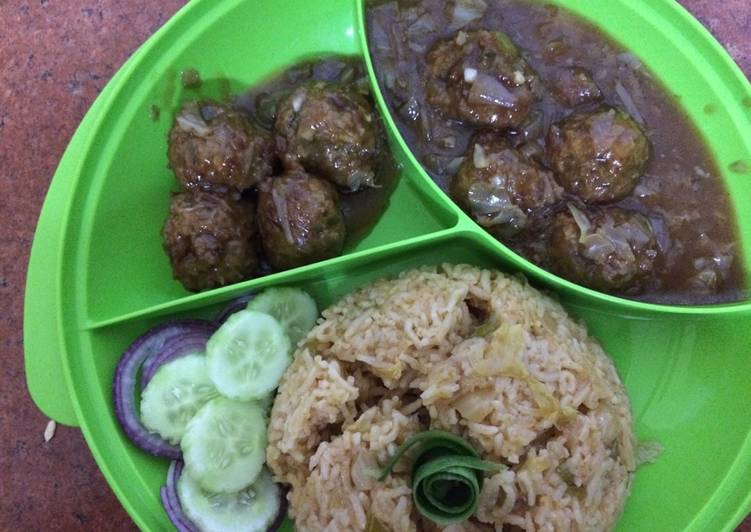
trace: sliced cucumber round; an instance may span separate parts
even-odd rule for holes
[[[177,493],[184,512],[193,523],[203,532],[265,532],[277,517],[281,507],[281,490],[273,481],[268,471],[264,468],[252,485],[235,493],[219,494],[207,492],[187,473],[182,474],[177,483]]]
[[[298,344],[314,326],[318,315],[318,310],[314,299],[304,291],[294,288],[272,288],[263,292],[250,301],[247,308],[271,315],[279,321],[289,337],[293,347]]]
[[[290,352],[291,348],[290,342],[281,325],[276,319],[264,313],[248,310],[244,310],[231,315],[210,339],[207,345],[207,356],[208,374],[218,391],[227,397],[239,400],[247,400],[262,399],[277,387],[284,373],[291,362]]]
[[[189,422],[200,408],[219,395],[208,375],[206,364],[206,357],[202,354],[192,354],[172,361],[159,368],[142,393],[140,407],[141,419],[145,427],[150,431],[158,434],[164,439],[173,444],[178,444],[182,438]]]
[[[263,467],[267,443],[266,424],[263,407],[255,402],[239,402],[219,396],[205,404],[190,421],[181,443],[186,471],[207,491],[217,493],[229,493],[241,490],[252,484]]]

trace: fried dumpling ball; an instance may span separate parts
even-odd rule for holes
[[[371,104],[360,94],[340,85],[330,83],[319,82],[301,86],[279,102],[274,128],[277,147],[289,168],[301,167],[310,172],[328,180],[345,190],[354,192],[365,186],[374,186],[375,169],[380,149],[380,132],[378,118]]]
[[[536,73],[523,58],[514,43],[504,33],[484,30],[460,31],[452,38],[437,42],[426,54],[427,69],[426,90],[428,103],[441,111],[447,116],[461,120],[473,125],[504,129],[522,126],[526,121],[533,103],[538,99],[534,88],[539,79]]]
[[[278,177],[266,180],[259,186],[258,203],[258,213],[259,227],[266,256],[275,269],[284,270],[313,263],[340,255],[346,238],[346,232],[343,215],[340,209],[338,194],[335,188],[327,181],[298,170],[293,170]]]
[[[184,189],[227,190],[240,191],[254,187],[263,178],[272,174],[276,158],[274,142],[269,133],[254,125],[243,115],[226,104],[211,101],[187,102],[177,115],[169,135],[168,157],[170,166]]]
[[[480,134],[470,143],[469,152],[451,183],[451,194],[454,200],[479,224],[497,237],[511,237],[528,227],[530,219],[542,209],[553,204],[560,198],[561,190],[554,180],[551,172],[530,158],[521,151],[514,148],[502,136],[491,134]]]
[[[550,240],[550,250],[554,272],[571,281],[600,291],[611,292],[623,291],[638,292],[640,282],[652,272],[659,254],[655,233],[650,221],[641,214],[614,207],[609,207],[588,213],[570,204],[566,210],[558,214],[554,220]]]
[[[588,203],[606,203],[618,201],[629,195],[637,185],[648,163],[650,152],[649,141],[637,123],[626,113],[618,109],[605,107],[593,112],[578,112],[551,126],[548,136],[548,157],[559,183],[568,191]]]
[[[234,195],[196,190],[176,193],[172,197],[169,216],[162,230],[163,244],[171,262],[174,278],[178,280],[190,291],[199,291],[223,286],[252,278],[258,266],[255,213],[252,204]]]

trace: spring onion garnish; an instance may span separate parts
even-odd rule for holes
[[[430,430],[416,435],[404,442],[397,450],[382,472],[379,481],[385,480],[402,457],[409,449],[415,449],[408,455],[412,462],[411,485],[415,506],[422,515],[439,525],[448,525],[461,522],[473,515],[479,503],[479,497],[485,472],[499,471],[503,465],[482,461],[474,448],[462,438],[448,432],[437,430]]]

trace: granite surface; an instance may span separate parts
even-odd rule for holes
[[[23,362],[22,325],[23,295],[27,263],[37,217],[53,172],[69,140],[89,106],[126,58],[185,2],[178,0],[0,0],[0,219],[4,220],[0,235],[0,381],[0,530],[131,530],[135,528],[101,476],[78,430],[59,426],[53,438],[45,444],[43,435],[48,419],[36,409],[26,390]],[[747,0],[685,0],[681,2],[718,37],[748,76],[751,72],[751,2]],[[751,532],[750,518],[738,530]]]

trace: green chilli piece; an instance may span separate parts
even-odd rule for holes
[[[437,430],[431,430],[416,435],[406,441],[400,446],[379,477],[380,481],[384,481],[405,453],[411,449],[416,448],[411,457],[413,462],[411,476],[413,498],[416,507],[422,515],[439,525],[449,525],[464,521],[472,515],[477,508],[485,472],[494,472],[502,469],[503,465],[483,461],[472,446],[462,438],[448,432]]]

